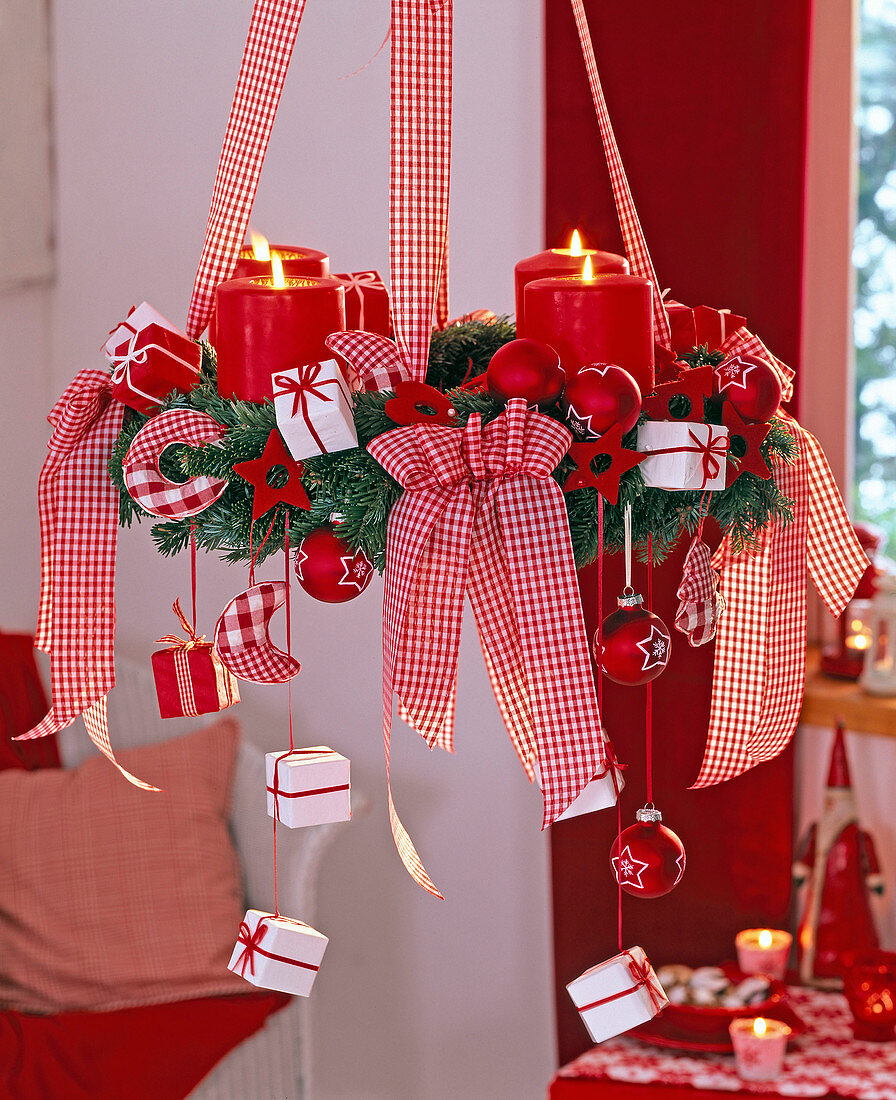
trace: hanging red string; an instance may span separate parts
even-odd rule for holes
[[[646,789],[647,801],[648,805],[653,806],[653,755],[652,732],[652,682],[646,683],[645,718],[645,725]],[[653,559],[652,536],[648,534],[647,545],[647,605],[649,610],[653,611]]]
[[[191,593],[192,615],[192,625],[194,633],[196,632],[197,614],[197,552],[195,534],[196,529],[195,520],[191,519],[190,532],[191,572]]]

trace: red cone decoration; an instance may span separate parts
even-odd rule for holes
[[[300,544],[296,554],[295,571],[300,585],[309,595],[323,602],[340,603],[354,599],[366,589],[373,575],[373,566],[361,549],[354,551],[327,525],[309,533]]]
[[[595,439],[619,423],[624,435],[636,425],[641,408],[641,394],[637,381],[625,370],[612,364],[593,364],[585,367],[568,380],[560,403],[568,425],[576,438],[582,440]]]
[[[562,394],[565,382],[565,374],[556,351],[548,345],[536,340],[522,338],[509,342],[498,349],[491,358],[486,375],[486,382],[490,394],[498,403],[505,404],[511,397],[523,397],[528,405],[546,409],[555,405]]]
[[[643,607],[642,595],[632,594],[618,597],[619,608],[605,619],[601,632],[594,635],[594,654],[605,675],[617,683],[629,686],[638,686],[653,680],[666,668],[671,650],[671,635],[660,618]],[[602,633],[602,649],[598,641]]]
[[[686,865],[686,854],[682,842],[674,832],[662,824],[662,814],[651,805],[637,811],[637,822],[623,830],[614,843],[610,853],[610,863],[617,881],[625,892],[637,897],[655,898],[665,895],[675,887],[683,876]]]
[[[720,397],[731,404],[743,420],[749,423],[767,422],[777,412],[782,396],[781,382],[776,372],[768,362],[756,356],[738,353],[726,359],[714,369],[716,391]]]

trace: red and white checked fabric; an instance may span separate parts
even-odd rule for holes
[[[662,299],[662,295],[624,169],[598,74],[592,41],[582,0],[570,0],[585,62],[608,168],[627,257],[633,274],[649,279],[653,287],[653,308],[655,340],[667,348],[671,347],[671,329]]]
[[[159,459],[168,446],[179,443],[195,446],[220,440],[226,433],[225,427],[206,414],[187,409],[173,409],[161,413],[149,421],[134,437],[123,462],[123,477],[129,493],[135,502],[148,513],[167,519],[177,519],[193,516],[203,511],[221,497],[228,484],[228,479],[198,476],[181,483],[172,482],[159,471]]]
[[[330,334],[324,343],[330,350],[348,360],[359,379],[362,388],[370,392],[394,390],[400,382],[409,380],[408,373],[403,364],[394,341],[377,334],[354,330]]]
[[[453,0],[392,0],[390,187],[390,278],[396,343],[409,380],[424,382],[435,306],[444,282],[442,324],[447,317],[447,241],[450,171],[452,88],[452,30]]]
[[[193,289],[187,323],[187,333],[195,340],[205,329],[213,309],[216,286],[231,276],[244,238],[282,89],[306,0],[256,0],[253,11],[218,167],[203,248]]]
[[[478,415],[472,415],[464,429],[438,425],[412,425],[378,436],[367,450],[406,490],[389,515],[384,620],[384,740],[388,778],[393,693],[399,697],[402,714],[429,744],[452,750],[458,648],[464,596],[470,597],[495,695],[514,745],[530,776],[537,756],[544,795],[544,828],[558,817],[608,761],[608,745],[601,727],[562,491],[550,475],[570,445],[571,433],[556,421],[526,409],[523,399],[512,399],[502,415],[483,429]],[[395,811],[389,792],[390,816],[396,844],[407,869],[419,884],[439,897]]]
[[[287,601],[287,587],[284,581],[260,583],[241,593],[229,603],[216,623],[213,645],[223,665],[237,678],[251,682],[272,684],[288,682],[301,671],[300,663],[272,643],[269,636],[269,622],[274,613]]]
[[[156,790],[118,765],[109,740],[105,697],[114,685],[114,642],[115,616],[114,588],[118,509],[118,493],[108,476],[108,457],[122,424],[124,406],[111,398],[111,380],[105,371],[86,369],[76,375],[47,417],[53,429],[37,488],[41,539],[41,595],[35,645],[51,658],[52,708],[40,723],[18,739],[30,739],[48,735],[71,725],[82,713],[91,739],[131,782],[146,789]]]
[[[560,1069],[558,1077],[652,1085],[695,1090],[695,1098],[703,1089],[742,1095],[756,1092],[792,1097],[840,1097],[846,1100],[892,1100],[896,1094],[896,1044],[863,1042],[853,1039],[850,1012],[843,994],[790,987],[788,1005],[806,1026],[797,1043],[790,1044],[780,1078],[751,1084],[740,1079],[732,1054],[703,1054],[655,1048],[630,1036],[610,1039],[594,1047]]]
[[[716,648],[709,730],[703,763],[694,787],[703,787],[727,780],[778,754],[788,743],[798,723],[805,669],[806,607],[805,582],[807,568],[817,590],[834,616],[843,611],[868,564],[850,524],[833,476],[817,440],[788,416],[787,423],[799,443],[800,453],[795,465],[777,464],[774,478],[783,494],[794,501],[794,518],[789,525],[776,524],[766,530],[758,553],[734,555],[727,538],[717,552],[714,564],[723,568],[721,589],[728,608],[720,623]]]
[[[676,593],[680,602],[674,622],[675,628],[687,636],[690,646],[697,647],[706,644],[715,637],[720,616],[725,605],[719,593],[720,573],[712,564],[710,549],[697,533],[684,560],[682,580]]]

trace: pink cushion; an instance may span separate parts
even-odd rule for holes
[[[140,790],[128,783],[103,757],[92,758],[75,770],[11,771],[0,773],[0,1006],[31,1013],[113,1009],[244,991],[247,986],[226,969],[244,910],[237,857],[228,831],[228,815],[240,730],[234,719],[225,719],[185,737],[121,753],[121,762],[133,773],[163,788],[161,794]]]

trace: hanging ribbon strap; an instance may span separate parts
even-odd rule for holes
[[[90,738],[133,784],[148,789],[157,789],[137,779],[117,763],[108,736],[105,696],[114,687],[114,640],[115,618],[114,587],[119,493],[108,477],[108,457],[122,424],[124,406],[111,398],[111,382],[107,372],[87,369],[78,373],[48,415],[53,430],[38,484],[38,499],[41,539],[41,595],[35,646],[51,656],[52,708],[42,721],[20,738],[31,739],[52,734],[70,725],[83,713]]]
[[[173,609],[186,635],[185,639],[175,634],[167,634],[157,640],[157,644],[165,644],[171,647],[187,651],[199,645],[205,644],[205,635],[198,635],[195,630],[182,611],[178,597],[173,604]]]
[[[232,275],[245,234],[282,89],[306,0],[256,0],[219,162],[203,248],[194,284],[187,322],[187,333],[196,340],[205,329],[213,309],[216,286]]]
[[[402,714],[429,744],[452,750],[457,661],[464,594],[469,593],[495,695],[517,752],[530,775],[537,757],[544,795],[544,827],[556,819],[608,761],[595,694],[562,491],[550,475],[572,442],[566,427],[526,408],[523,399],[512,399],[505,412],[483,430],[478,415],[472,415],[464,429],[420,424],[386,433],[369,444],[368,451],[406,489],[389,517],[384,622],[384,739],[388,773],[393,692],[398,696]],[[396,844],[409,872],[425,888],[439,897],[393,808],[390,792],[390,815]]]
[[[671,347],[671,332],[659,285],[630,189],[608,112],[597,68],[592,41],[582,0],[570,0],[583,54],[607,163],[626,253],[633,273],[649,280],[653,287],[653,306],[655,340],[667,348]]]

